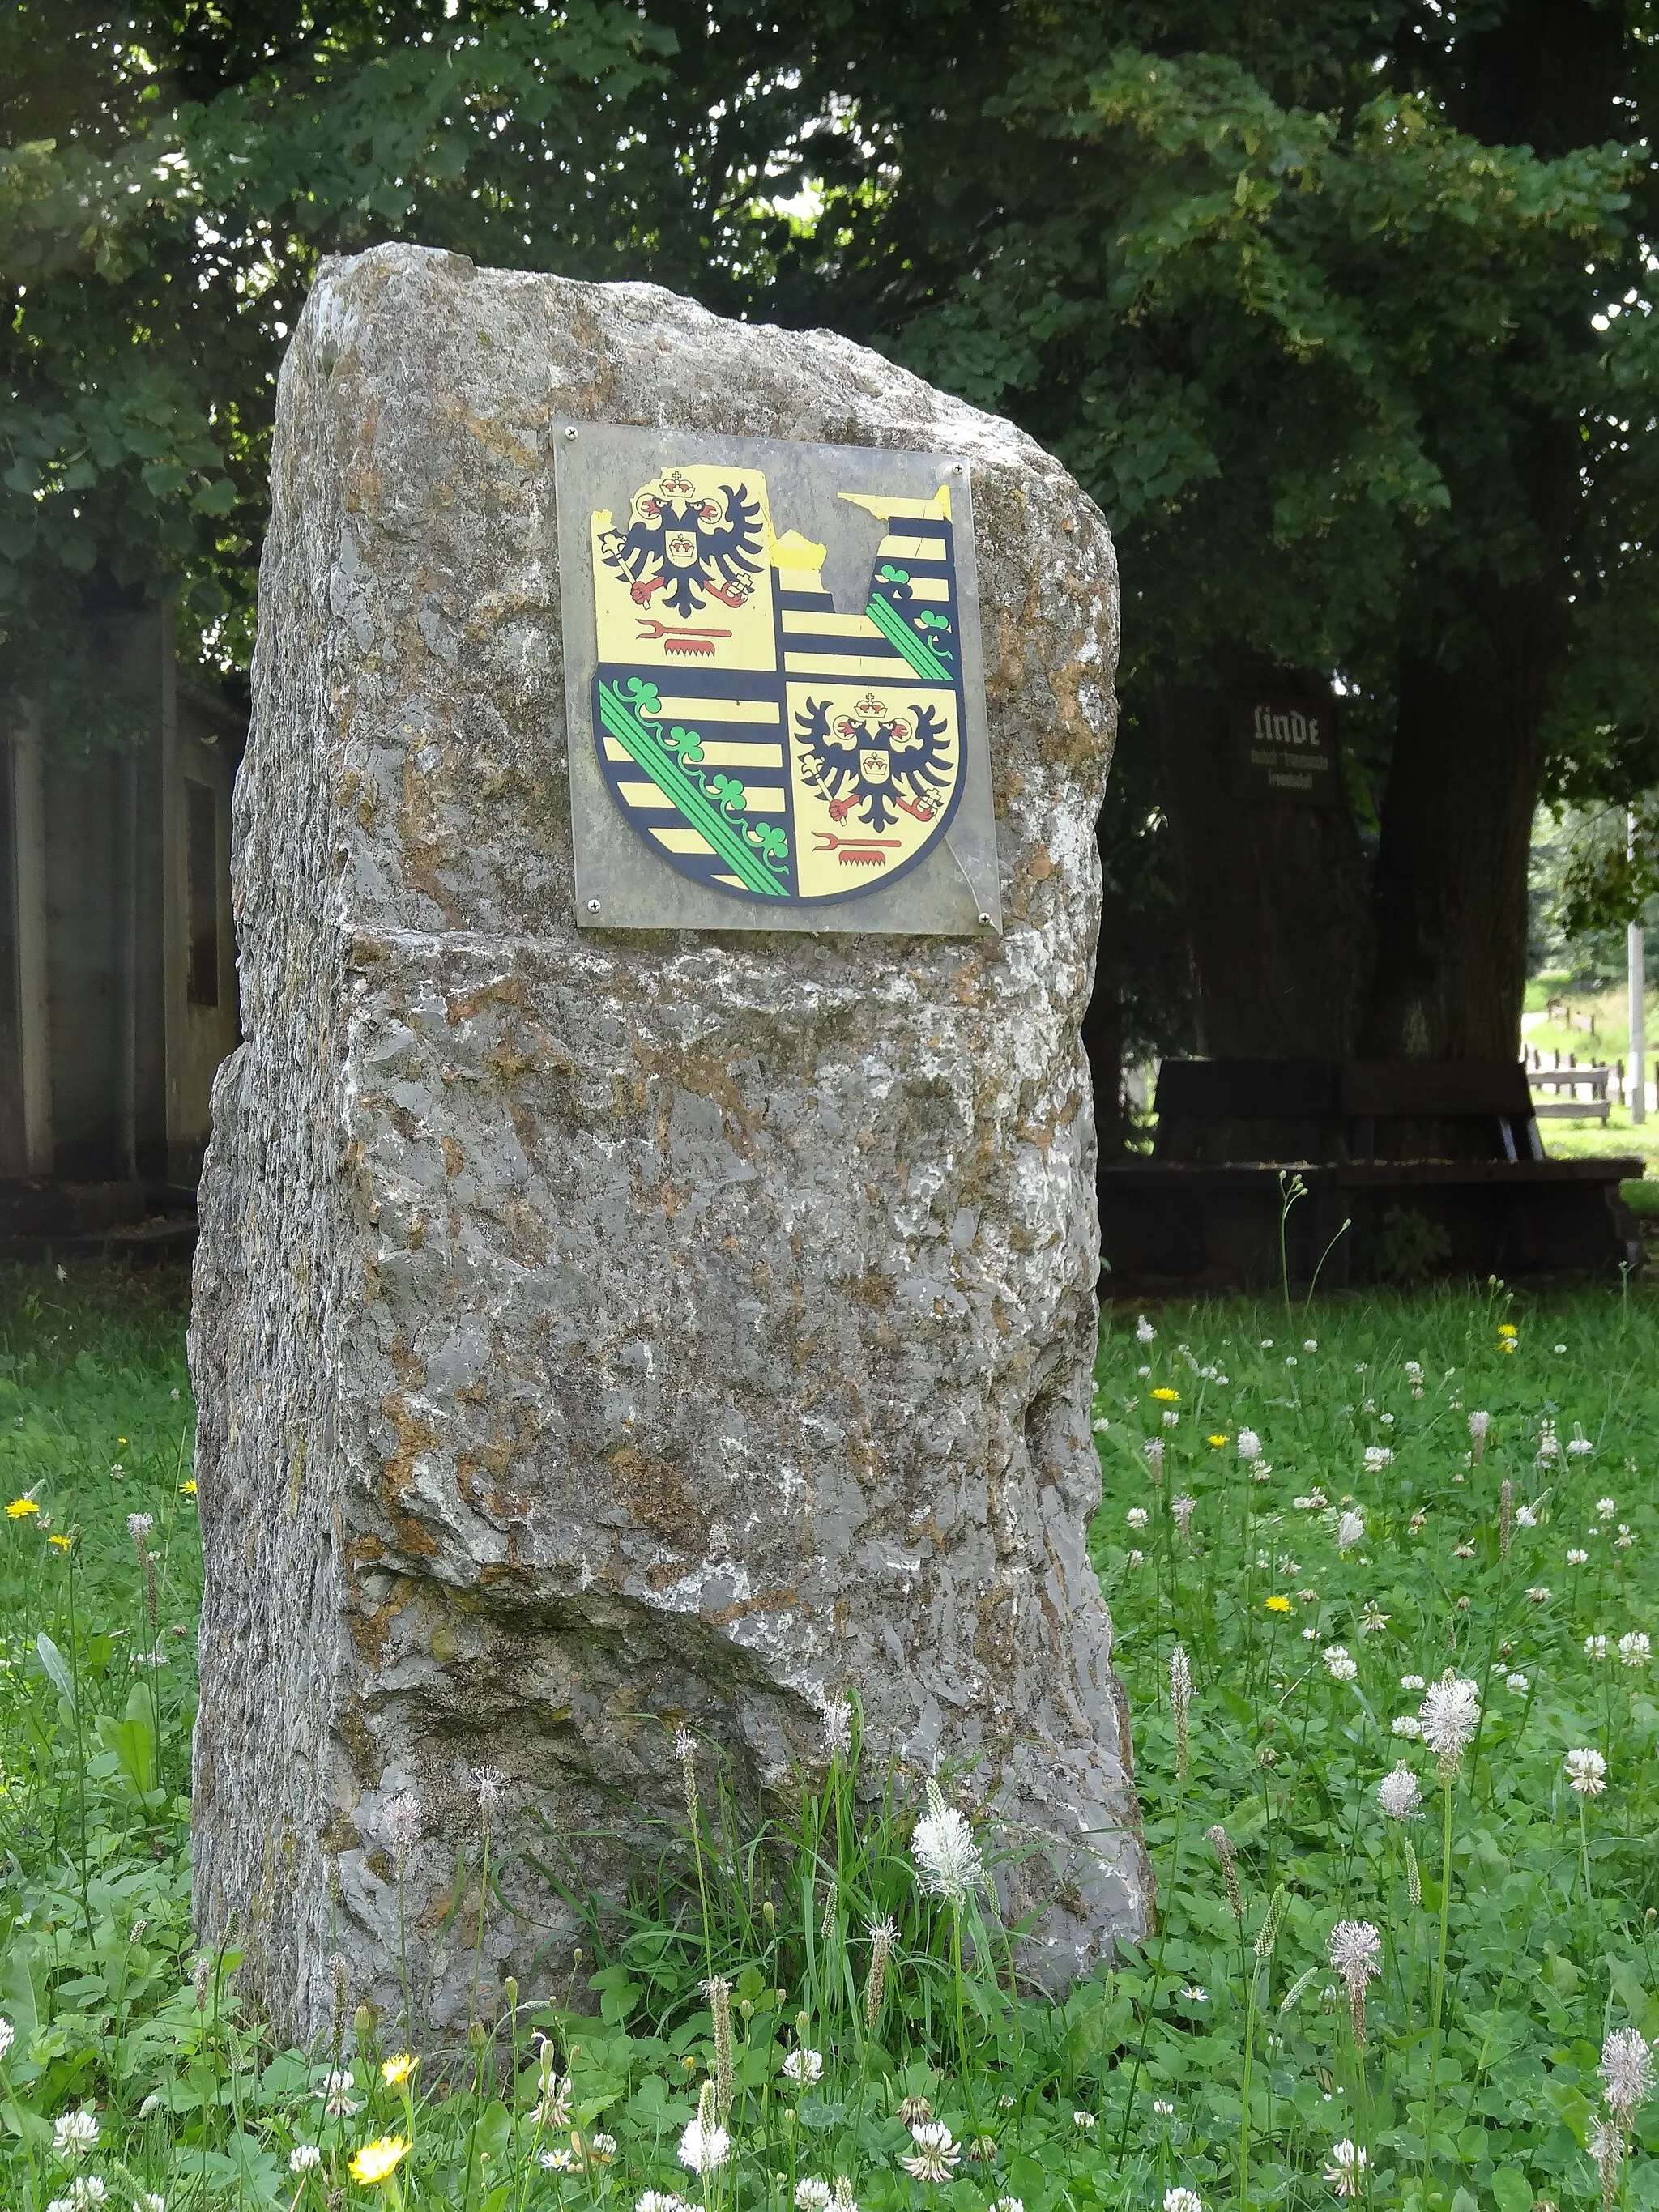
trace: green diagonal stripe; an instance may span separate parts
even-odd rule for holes
[[[872,595],[865,611],[921,676],[939,683],[953,684],[955,679],[951,671],[941,661],[928,643],[914,633],[885,599]]]
[[[787,887],[777,881],[738,830],[696,785],[657,735],[622,698],[616,688],[601,680],[599,685],[601,721],[606,728],[692,827],[697,830],[748,889],[763,895],[787,898]]]

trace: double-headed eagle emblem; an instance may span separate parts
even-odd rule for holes
[[[945,717],[927,703],[891,710],[883,699],[867,691],[846,712],[835,715],[827,702],[809,697],[795,718],[806,787],[827,794],[829,817],[840,826],[852,817],[875,836],[896,822],[901,811],[924,825],[931,823],[956,780]]]
[[[672,469],[635,495],[627,530],[606,529],[598,539],[601,561],[629,584],[635,605],[647,609],[655,599],[684,620],[702,611],[709,598],[734,611],[747,604],[763,565],[761,504],[749,495],[746,484],[724,484],[698,491],[687,474]],[[730,634],[711,630],[709,637]]]

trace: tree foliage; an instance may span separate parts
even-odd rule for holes
[[[1511,848],[1539,794],[1583,808],[1659,783],[1659,599],[1655,585],[1653,28],[1646,0],[833,0],[775,15],[725,0],[14,0],[0,34],[0,234],[11,299],[0,423],[0,653],[43,694],[75,658],[70,629],[113,600],[174,589],[204,657],[232,668],[247,657],[276,360],[319,253],[394,234],[572,276],[654,276],[727,312],[847,330],[1028,428],[1066,458],[1112,521],[1125,573],[1125,696],[1136,718],[1170,684],[1216,680],[1232,654],[1339,678],[1377,890],[1379,945],[1413,1004],[1378,1014],[1379,1036],[1437,1035],[1429,971],[1456,934],[1485,936],[1517,970],[1526,896]],[[1146,761],[1123,776],[1105,836],[1126,940],[1165,933],[1173,888]],[[1179,1028],[1178,962],[1122,977],[1131,1042]],[[1462,839],[1498,856],[1469,927],[1445,902]]]

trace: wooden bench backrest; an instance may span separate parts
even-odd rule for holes
[[[1155,1103],[1158,1119],[1157,1156],[1172,1159],[1268,1158],[1360,1158],[1411,1156],[1471,1155],[1514,1159],[1542,1157],[1525,1069],[1519,1061],[1364,1060],[1173,1060],[1160,1066]],[[1248,1125],[1260,1125],[1259,1149]]]

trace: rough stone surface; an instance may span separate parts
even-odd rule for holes
[[[325,264],[283,369],[251,742],[237,792],[235,868],[246,1042],[219,1077],[191,1340],[208,1577],[196,1759],[196,1904],[204,1940],[234,1930],[255,1992],[290,2033],[325,2026],[337,1949],[358,2000],[399,2010],[390,1800],[412,1790],[425,1812],[404,1889],[416,2006],[435,2033],[465,2011],[472,1962],[452,1920],[458,1846],[477,1854],[477,1767],[504,1777],[491,1839],[512,1911],[491,1911],[485,1972],[566,1988],[577,1929],[544,1866],[612,1897],[680,1807],[676,1724],[720,1749],[750,1803],[821,1758],[821,1698],[855,1686],[876,1747],[921,1776],[945,1761],[1021,1851],[1005,1902],[1036,1916],[1031,1964],[1060,1982],[1146,1923],[1148,1894],[1108,1616],[1083,1544],[1099,1480],[1088,1425],[1097,1251],[1091,1094],[1079,1040],[1100,903],[1092,825],[1109,756],[1117,616],[1114,553],[1102,518],[1057,464],[1022,435],[839,338],[729,325],[661,290],[498,272],[400,246]],[[573,906],[550,424],[556,414],[790,438],[962,450],[972,458],[1006,937],[1000,942],[763,934],[579,936]]]

